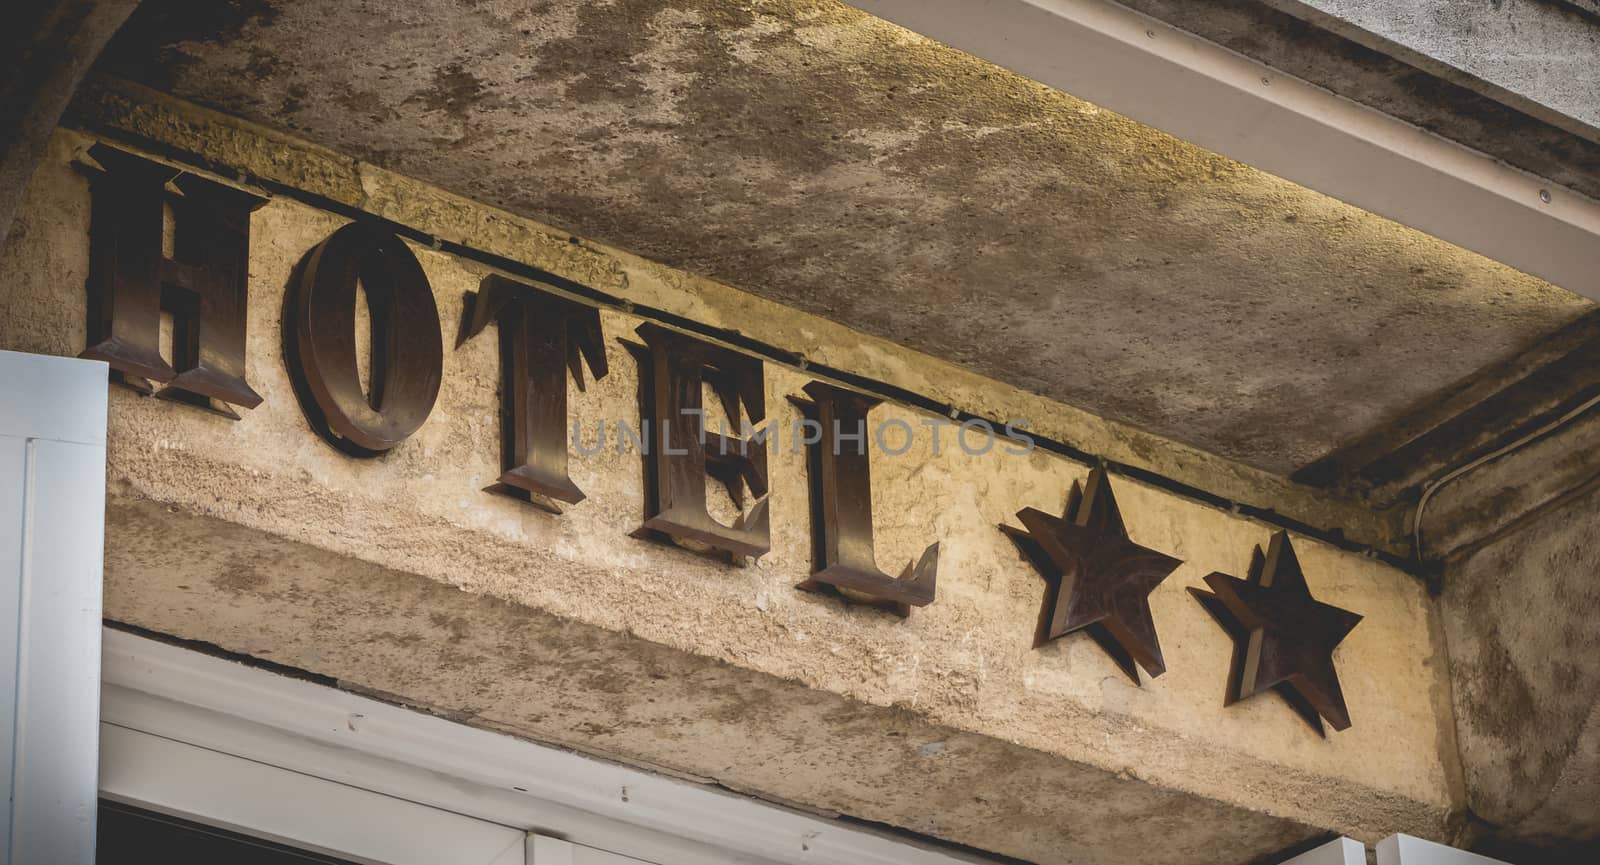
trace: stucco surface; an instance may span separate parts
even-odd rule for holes
[[[260,0],[217,5],[204,15],[148,0],[102,68],[315,140],[357,157],[956,362],[1000,381],[1283,474],[1578,316],[1589,302],[1486,260],[1184,143],[832,2],[619,2],[349,4]]]
[[[4,240],[34,168],[71,97],[105,45],[136,6],[139,0],[111,0],[85,3],[59,0],[32,3],[9,10],[0,63],[0,243]]]
[[[1600,672],[1594,661],[1600,654],[1600,548],[1596,547],[1595,521],[1600,510],[1600,490],[1591,483],[1589,491],[1546,510],[1455,563],[1447,570],[1443,603],[1463,763],[1472,813],[1503,840],[1589,839],[1591,856],[1600,850]],[[1462,494],[1476,494],[1486,501],[1511,497],[1519,467],[1497,465],[1461,482]],[[1593,431],[1567,442],[1592,451]],[[1469,515],[1493,526],[1489,513]]]
[[[1587,18],[1555,8],[1569,0],[1529,0],[1509,3],[1345,2],[1338,0],[1118,0],[1123,5],[1363,105],[1593,198],[1600,197],[1600,131],[1572,115],[1593,113],[1600,103],[1593,90],[1600,78],[1590,57],[1599,55],[1600,18]],[[1488,61],[1502,74],[1491,78],[1465,70]],[[1597,11],[1600,0],[1576,0]],[[1569,115],[1539,100],[1561,103]],[[1476,26],[1477,19],[1492,19],[1490,26]]]
[[[1055,511],[1085,467],[1042,453],[969,455],[920,433],[908,454],[873,459],[879,558],[891,571],[934,539],[941,542],[939,601],[905,619],[792,589],[810,569],[803,458],[785,444],[771,452],[773,552],[742,569],[628,536],[641,519],[642,473],[636,452],[573,455],[573,478],[590,496],[558,518],[480,490],[499,474],[496,341],[484,336],[446,354],[441,400],[419,434],[383,459],[351,460],[310,433],[289,387],[279,343],[282,293],[295,264],[343,219],[278,197],[252,219],[248,379],[266,401],[238,421],[114,389],[108,471],[113,499],[107,606],[110,617],[293,665],[509,730],[680,771],[1040,862],[1111,861],[1127,830],[995,822],[1023,789],[1039,791],[1041,810],[1087,791],[1106,821],[1136,812],[1167,839],[1172,863],[1278,849],[1318,829],[1374,840],[1395,831],[1449,838],[1460,796],[1441,634],[1435,608],[1418,582],[1375,561],[1300,538],[1295,542],[1315,595],[1366,617],[1335,654],[1355,727],[1321,740],[1273,697],[1222,707],[1230,642],[1185,591],[1213,569],[1240,574],[1270,527],[1127,480],[1115,487],[1134,539],[1187,561],[1151,598],[1170,672],[1137,688],[1082,635],[1031,649],[1042,583],[995,525],[1027,505]],[[67,163],[86,138],[63,132],[32,186],[23,221],[0,258],[5,285],[0,347],[74,355],[83,344],[87,185]],[[621,710],[651,687],[677,688],[677,716],[716,712],[751,735],[810,723],[849,746],[822,757],[719,751],[715,737],[690,745],[646,708]],[[496,615],[530,617],[528,641],[560,646],[567,627],[584,636],[535,659],[559,667],[575,696],[530,688],[504,663],[515,626],[479,627],[478,618],[432,598],[505,602]],[[613,343],[611,376],[569,396],[573,418],[637,421],[635,367]],[[919,730],[951,730],[953,746],[872,756],[876,782],[853,783],[833,760],[855,760],[891,715]],[[458,333],[462,293],[475,288],[485,269],[427,248],[416,249],[439,301],[444,335]],[[697,689],[693,677],[614,669],[594,643],[627,644],[630,658],[665,651],[695,668],[733,671]],[[768,365],[767,402],[784,425],[804,375]],[[768,680],[784,696],[757,707],[725,690]],[[928,783],[905,763],[912,756],[958,764]],[[603,311],[608,340],[630,334],[638,319]],[[918,415],[889,405],[873,418],[901,417],[920,430]]]
[[[1401,46],[1409,55],[1476,79],[1541,109],[1548,116],[1561,118],[1593,139],[1600,134],[1600,21],[1595,16],[1600,9],[1592,0],[1496,0],[1486,3],[1464,3],[1445,0],[1402,0],[1398,2],[1374,3],[1351,0],[1267,0],[1293,13],[1326,21],[1365,42]]]

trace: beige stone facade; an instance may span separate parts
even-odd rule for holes
[[[1240,576],[1277,527],[1181,493],[1180,484],[1326,526],[1384,549],[1398,542],[1386,519],[1262,473],[1050,402],[842,326],[492,210],[422,184],[135,88],[105,84],[72,130],[57,132],[0,258],[0,348],[72,356],[84,347],[90,190],[74,160],[98,139],[276,194],[251,219],[247,378],[265,401],[236,421],[114,387],[111,398],[105,615],[114,622],[281,664],[460,720],[825,812],[843,814],[1034,862],[1144,862],[1251,861],[1335,832],[1371,842],[1395,832],[1453,840],[1464,802],[1441,613],[1421,580],[1375,558],[1296,534],[1293,538],[1314,595],[1365,617],[1334,655],[1355,726],[1320,737],[1271,694],[1224,708],[1231,642],[1187,591],[1214,570]],[[615,423],[639,424],[637,367],[621,345],[647,317],[641,310],[678,314],[983,416],[1028,419],[1037,433],[1180,482],[1161,486],[1114,474],[1113,484],[1133,539],[1185,562],[1150,598],[1168,672],[1134,686],[1084,634],[1032,647],[1044,583],[998,527],[1025,506],[1056,513],[1088,466],[1049,452],[965,454],[947,427],[937,456],[922,412],[888,403],[872,419],[903,419],[917,434],[908,453],[872,457],[877,559],[890,574],[934,540],[941,544],[937,601],[905,618],[794,588],[811,570],[805,458],[784,439],[770,451],[772,552],[740,567],[635,537],[644,497],[640,454],[616,447]],[[446,346],[440,399],[420,432],[383,457],[357,460],[332,448],[310,430],[288,380],[280,328],[284,291],[303,256],[349,218],[308,202],[316,197],[569,279],[620,299],[602,310],[611,374],[569,394],[569,413],[591,440],[596,420],[610,427],[601,453],[571,452],[571,476],[589,497],[556,516],[484,490],[500,473],[499,358],[492,334],[455,346],[465,296],[492,270],[486,263],[412,242],[436,297]],[[785,432],[808,372],[766,362],[768,412]]]

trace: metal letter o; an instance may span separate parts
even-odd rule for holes
[[[431,287],[416,258],[401,239],[380,227],[357,222],[338,229],[311,252],[286,298],[284,335],[286,356],[296,392],[314,429],[336,447],[355,456],[375,456],[395,447],[421,427],[434,406],[441,383],[443,354],[440,318]],[[372,318],[370,395],[362,387],[357,364],[355,319],[357,279],[365,290]]]

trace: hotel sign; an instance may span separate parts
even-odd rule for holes
[[[639,425],[614,421],[610,434],[642,455],[643,518],[633,535],[733,561],[763,557],[770,549],[768,453],[784,444],[806,453],[812,544],[812,572],[797,586],[905,615],[937,600],[939,539],[895,576],[878,569],[874,549],[870,450],[902,454],[914,429],[904,419],[869,425],[878,397],[817,380],[792,399],[802,416],[786,430],[769,417],[761,358],[648,321],[620,341],[639,369]],[[82,355],[108,362],[117,381],[144,393],[208,409],[234,419],[263,402],[244,374],[250,215],[265,199],[100,143],[89,150],[92,201],[88,344]],[[427,421],[441,390],[445,348],[440,315],[427,275],[407,244],[377,220],[358,220],[336,230],[306,253],[283,299],[282,337],[289,375],[302,410],[316,434],[353,459],[375,457],[399,447]],[[559,520],[563,506],[586,498],[568,473],[570,455],[595,454],[608,435],[604,419],[596,423],[594,444],[567,406],[567,376],[579,387],[608,375],[610,360],[599,311],[560,293],[492,274],[466,297],[457,347],[494,329],[499,340],[501,473],[485,491],[519,499]],[[1083,630],[1132,678],[1162,675],[1166,667],[1148,597],[1182,562],[1129,537],[1104,466],[1096,467],[1059,516],[1026,507],[1015,514],[1022,528],[1000,525],[1044,579],[1036,646]],[[1313,599],[1287,534],[1279,532],[1243,579],[1215,572],[1195,597],[1236,642],[1226,703],[1271,690],[1283,696],[1314,728],[1350,726],[1331,653],[1361,617]],[[973,419],[949,431],[955,445],[975,454],[1000,446],[1021,455],[1035,446],[1020,420],[1003,427]],[[707,485],[724,490],[739,514],[728,522],[712,516]],[[362,296],[372,325],[366,346],[357,336]],[[171,351],[162,353],[162,316],[171,318]],[[951,420],[927,419],[938,454],[940,432]]]

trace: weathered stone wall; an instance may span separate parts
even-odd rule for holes
[[[1577,11],[1600,12],[1593,0],[1496,0],[1484,4],[1426,0],[1374,3],[1351,0],[1268,0],[1273,6],[1338,27],[1364,43],[1386,47],[1400,56],[1428,67],[1451,70],[1499,90],[1506,98],[1532,106],[1592,136],[1600,126],[1600,70],[1594,60],[1600,53],[1600,22]]]
[[[0,243],[4,240],[34,168],[52,132],[84,74],[90,69],[104,46],[136,6],[139,0],[55,0],[25,4],[9,10],[0,56]]]
[[[590,497],[557,517],[481,490],[499,474],[498,351],[490,334],[446,352],[443,389],[429,422],[410,440],[382,459],[352,460],[311,433],[291,391],[279,339],[282,296],[296,262],[345,220],[280,196],[256,212],[252,223],[248,379],[266,401],[237,421],[115,388],[111,402],[106,615],[116,620],[316,672],[475,723],[1040,862],[1246,862],[1330,831],[1372,840],[1396,831],[1448,838],[1461,797],[1443,641],[1436,608],[1419,582],[1374,560],[1296,537],[1312,592],[1366,617],[1335,654],[1355,727],[1319,739],[1275,696],[1222,707],[1231,643],[1185,590],[1213,570],[1241,575],[1272,527],[1119,477],[1113,483],[1134,540],[1186,560],[1151,598],[1169,672],[1136,688],[1083,634],[1031,649],[1043,584],[996,526],[1027,505],[1056,512],[1085,467],[1044,453],[968,455],[948,441],[936,457],[925,433],[904,456],[873,456],[879,560],[892,572],[934,539],[942,543],[938,601],[905,619],[793,589],[810,569],[804,457],[784,445],[771,452],[773,552],[739,568],[628,536],[642,518],[642,471],[637,453],[573,454],[572,476]],[[353,203],[406,222],[446,225],[490,247],[515,237],[518,260],[735,329],[782,330],[842,368],[952,386],[939,362],[702,281],[560,236],[392,175],[369,172]],[[92,138],[58,132],[0,260],[0,348],[72,356],[84,347],[89,191],[69,162]],[[629,337],[639,318],[605,309],[611,376],[569,396],[572,417],[638,423],[636,367],[614,338]],[[477,287],[486,267],[414,246],[436,294],[448,347],[459,329],[463,294]],[[767,364],[768,411],[786,428],[806,374]],[[873,419],[900,417],[921,431],[915,412],[887,405]],[[1016,405],[999,404],[992,414],[1023,418]]]
[[[1600,665],[1600,548],[1596,544],[1600,519],[1600,488],[1590,483],[1587,492],[1547,507],[1450,565],[1444,579],[1443,612],[1449,647],[1462,758],[1472,814],[1484,823],[1483,831],[1501,840],[1592,839],[1591,854],[1600,850]],[[1459,482],[1456,495],[1509,498],[1506,488],[1519,488],[1529,466],[1497,464]],[[1481,529],[1497,529],[1491,507],[1472,515]],[[1581,431],[1565,438],[1566,445],[1587,445]],[[1568,455],[1575,461],[1593,450],[1577,450]]]

